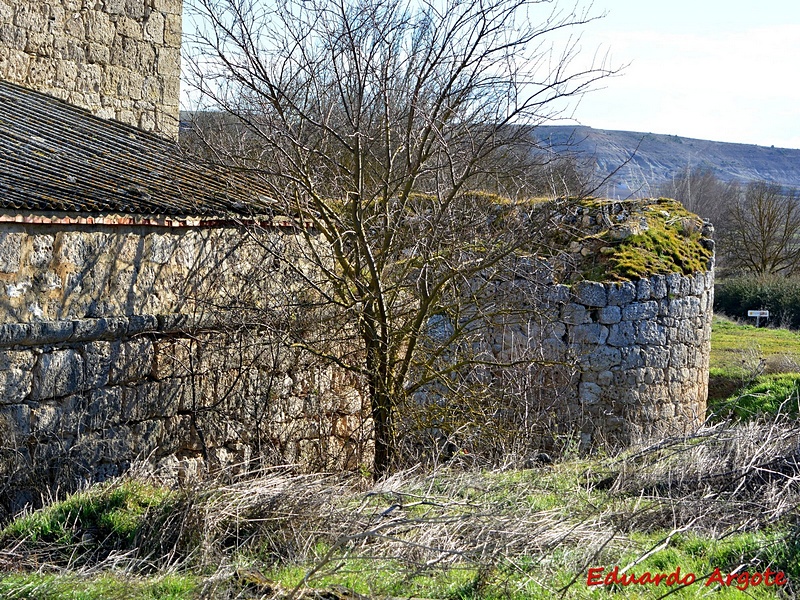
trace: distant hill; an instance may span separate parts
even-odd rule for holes
[[[800,149],[789,149],[743,144],[716,142],[669,135],[595,129],[583,126],[540,126],[535,131],[540,141],[559,152],[573,151],[584,160],[593,162],[599,180],[610,177],[596,194],[611,197],[644,196],[655,195],[657,187],[687,167],[706,167],[712,169],[720,179],[748,181],[761,179],[783,185],[800,188]]]

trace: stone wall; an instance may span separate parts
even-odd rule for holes
[[[107,0],[103,1],[71,0],[0,0],[0,78],[58,97],[72,104],[86,108],[99,117],[113,119],[177,139],[179,119],[181,16],[182,0]]]
[[[266,464],[296,463],[305,469],[353,469],[369,461],[369,423],[357,381],[289,345],[285,336],[288,321],[303,327],[301,316],[269,304],[279,300],[287,305],[296,286],[292,275],[303,266],[300,234],[288,227],[262,227],[258,236],[246,235],[235,225],[157,227],[152,225],[119,225],[110,220],[107,224],[31,223],[3,224],[0,240],[0,480],[7,511],[36,500],[36,490],[74,487],[81,482],[106,478],[143,459],[178,476],[210,467],[241,470]],[[252,307],[249,312],[230,311],[239,302]],[[292,256],[292,264],[280,259],[284,251]]]
[[[713,298],[713,271],[687,275],[680,274],[656,275],[633,282],[607,283],[584,281],[570,285],[538,286],[533,295],[539,297],[538,303],[530,298],[528,281],[514,282],[513,294],[528,297],[530,315],[527,319],[511,318],[494,324],[492,344],[494,359],[500,362],[515,360],[526,353],[544,372],[559,373],[560,388],[554,390],[558,404],[545,403],[539,419],[551,418],[545,430],[580,433],[582,445],[629,444],[648,436],[686,433],[698,427],[705,419]]]

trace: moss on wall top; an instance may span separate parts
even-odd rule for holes
[[[528,249],[540,256],[545,255],[551,264],[553,281],[568,284],[583,279],[598,281],[617,281],[634,280],[656,274],[680,273],[687,274],[709,270],[712,263],[714,243],[711,238],[713,228],[696,215],[688,211],[677,201],[665,198],[653,199],[613,200],[589,198],[577,200],[558,200],[536,204],[532,218],[540,222],[544,219],[552,224],[541,247]],[[546,218],[541,211],[547,211]]]

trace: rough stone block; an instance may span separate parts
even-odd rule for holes
[[[31,410],[27,405],[21,404],[11,404],[13,405],[0,406],[0,435],[4,443],[14,443],[17,439],[27,437],[31,432]]]
[[[111,368],[109,378],[109,383],[114,384],[140,381],[148,378],[152,374],[154,353],[152,341],[148,339],[138,339],[120,343],[117,350],[112,358]]]
[[[99,432],[108,430],[112,427],[116,427],[120,424],[122,413],[122,396],[123,388],[119,387],[113,387],[94,390],[89,397],[84,417],[84,426],[89,431],[95,431]]]
[[[36,344],[50,344],[67,341],[73,334],[73,321],[45,321],[30,324],[29,337],[29,342]]]
[[[633,301],[636,296],[636,286],[631,282],[621,282],[608,285],[608,305],[613,305],[618,306],[625,305]]]
[[[665,298],[668,294],[666,279],[664,275],[655,275],[650,278],[651,292],[651,297],[654,299],[660,299]]]
[[[600,400],[603,390],[599,385],[591,382],[581,382],[579,385],[579,398],[582,403],[588,405],[597,404]]]
[[[602,283],[590,281],[582,281],[574,284],[572,289],[576,302],[585,306],[592,307],[604,307],[607,303],[607,295],[605,286]]]
[[[56,350],[42,355],[34,369],[34,379],[32,393],[32,399],[37,400],[54,398],[71,395],[78,391],[83,386],[84,370],[83,359],[76,350],[66,349],[64,350]]]
[[[620,364],[622,360],[622,355],[620,349],[606,346],[601,346],[589,355],[590,364],[593,371],[606,371]]]
[[[103,387],[108,383],[113,355],[113,347],[112,342],[106,341],[93,341],[84,346],[83,352],[85,364],[85,387],[88,389],[95,389]]]
[[[636,321],[652,319],[658,315],[658,303],[654,301],[647,301],[645,302],[635,302],[623,307],[622,312],[622,318],[626,321]]]
[[[561,320],[565,323],[571,325],[578,325],[592,322],[591,321],[591,317],[585,307],[579,304],[573,303],[569,303],[564,306],[561,312]]]
[[[19,271],[22,252],[22,244],[24,237],[23,233],[0,232],[0,272],[5,273],[16,273]]]
[[[612,324],[619,323],[622,318],[622,312],[619,306],[608,306],[600,309],[598,315],[598,321],[603,324]]]
[[[663,346],[667,343],[667,333],[666,328],[656,322],[650,321],[645,321],[637,324],[635,343],[650,346],[652,345]]]
[[[609,329],[601,324],[595,323],[578,325],[571,328],[570,333],[570,342],[574,344],[593,345],[600,345],[605,344],[606,340],[609,336]]]
[[[25,343],[30,335],[30,325],[26,323],[7,323],[0,325],[0,345],[6,346]]]
[[[636,329],[633,323],[624,321],[617,324],[611,325],[608,336],[608,344],[612,346],[620,347],[633,345],[635,341]]]

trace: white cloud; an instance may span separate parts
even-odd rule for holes
[[[796,76],[800,68],[800,25],[779,25],[732,33],[704,34],[673,34],[648,31],[605,34],[602,40],[596,37],[586,42],[610,44],[614,54],[621,62],[632,61],[622,77],[607,81],[607,89],[588,95],[576,115],[583,123],[597,127],[641,130],[721,140],[782,146],[791,144],[796,147],[800,132],[800,80]]]

